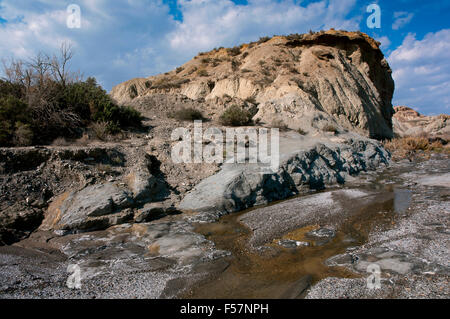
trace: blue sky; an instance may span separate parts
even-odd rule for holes
[[[117,84],[135,77],[145,77],[170,70],[188,61],[199,52],[222,46],[227,47],[254,40],[266,35],[298,33],[331,28],[363,31],[382,42],[382,49],[392,68],[396,86],[393,104],[410,106],[425,114],[450,113],[450,0],[399,0],[395,1],[377,0],[222,0],[0,0],[0,58],[28,58],[41,51],[54,53],[63,41],[72,42],[76,55],[72,62],[72,68],[81,70],[85,76],[93,75],[108,90]],[[67,6],[72,3],[81,6],[81,29],[71,29],[67,27]],[[367,6],[374,3],[381,7],[381,28],[368,29],[366,21],[370,14],[366,12]]]

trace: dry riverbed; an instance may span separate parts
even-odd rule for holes
[[[449,194],[449,158],[445,155],[435,155],[428,160],[397,162],[382,171],[366,173],[351,179],[343,186],[299,196],[266,206],[228,215],[213,223],[201,222],[201,214],[175,214],[147,223],[117,225],[102,231],[60,236],[44,231],[33,233],[29,238],[10,246],[0,247],[0,297],[5,298],[219,298],[371,298],[449,297]],[[367,265],[377,263],[381,269],[381,288],[373,290],[366,288]],[[69,289],[65,283],[71,274],[67,267],[72,264],[79,265],[81,272],[81,289]]]

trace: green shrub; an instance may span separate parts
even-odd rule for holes
[[[15,126],[15,128],[13,140],[14,145],[19,146],[29,146],[33,144],[33,132],[30,125],[19,122],[17,122]]]
[[[29,109],[27,104],[12,95],[5,97],[0,97],[0,146],[13,146],[16,135],[16,131],[19,130],[17,138],[21,143],[25,141],[25,137],[30,137],[30,135],[26,133],[31,130],[30,124],[32,123]],[[24,135],[24,139],[20,138]],[[27,125],[26,128],[22,126]]]
[[[231,126],[241,126],[248,125],[252,123],[252,114],[248,111],[236,105],[232,105],[231,107],[227,108],[224,112],[220,117],[220,121],[222,125]]]

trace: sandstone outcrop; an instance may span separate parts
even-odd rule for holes
[[[411,108],[404,106],[394,106],[395,113],[392,120],[395,134],[400,137],[413,136],[413,137],[424,136],[434,138],[438,137],[447,140],[450,138],[450,115],[443,114],[435,116],[426,116],[419,113]]]
[[[291,129],[301,129],[309,131],[321,130],[327,126],[332,125],[339,129],[356,131],[361,134],[374,138],[388,138],[393,136],[391,119],[393,111],[391,102],[394,88],[390,67],[379,48],[379,43],[362,33],[330,30],[311,34],[276,36],[266,42],[262,40],[230,49],[221,48],[201,54],[177,69],[167,73],[147,78],[134,79],[118,85],[111,90],[111,96],[121,104],[133,104],[141,98],[161,93],[168,95],[183,95],[192,100],[200,100],[203,104],[203,109],[208,111],[213,119],[217,119],[226,105],[223,101],[234,99],[240,100],[250,107],[258,107],[254,119],[271,126],[274,120],[281,121]],[[224,107],[213,107],[222,104]]]

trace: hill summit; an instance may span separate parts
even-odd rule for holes
[[[361,32],[350,32],[331,29],[326,31],[260,38],[260,40],[232,48],[218,48],[211,51],[201,53],[183,65],[169,72],[146,78],[136,78],[115,86],[109,94],[121,104],[140,105],[147,103],[146,107],[152,107],[152,97],[158,96],[158,102],[163,96],[170,100],[176,95],[191,104],[196,103],[214,119],[218,119],[224,110],[234,103],[253,110],[255,122],[270,125],[275,121],[295,130],[306,129],[310,132],[332,125],[340,129],[353,131],[372,138],[392,138],[392,117],[394,113],[392,105],[394,86],[390,68],[379,47],[380,43]],[[167,103],[167,109],[173,107],[171,103]]]

